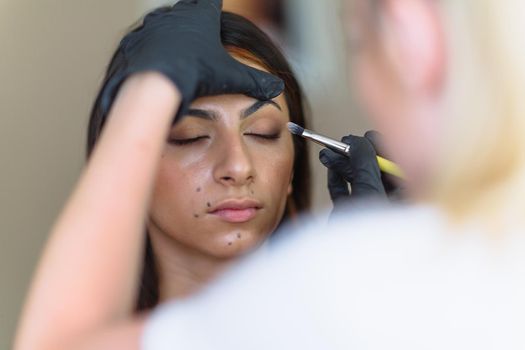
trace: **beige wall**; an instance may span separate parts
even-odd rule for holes
[[[1,217],[0,266],[0,349],[7,349],[12,337],[20,306],[36,261],[51,225],[73,185],[83,164],[83,158],[87,117],[104,68],[119,37],[147,8],[169,2],[161,0],[93,0],[85,1],[43,0],[27,2],[16,0],[0,0],[0,153],[0,213]],[[346,75],[341,69],[342,59],[340,41],[334,19],[337,15],[337,6],[320,6],[323,2],[316,0],[291,0],[289,4],[297,6],[295,12],[298,31],[303,33],[302,44],[290,53],[308,93],[315,117],[313,123],[317,130],[336,136],[342,136],[341,130],[363,131],[365,124],[353,113],[347,97],[348,91],[342,79]],[[320,208],[328,203],[325,187],[325,170],[315,161],[315,189],[316,207]],[[325,0],[333,4],[338,0]]]
[[[86,121],[92,100],[108,58],[121,33],[140,13],[136,1],[122,0],[92,0],[86,1],[42,0],[34,1],[0,0],[0,132],[1,148],[0,195],[1,231],[0,254],[0,349],[8,349],[21,303],[34,265],[50,227],[79,173],[83,160]]]

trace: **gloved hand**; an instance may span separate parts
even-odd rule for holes
[[[182,96],[182,101],[177,117],[185,113],[190,103],[199,96],[233,93],[245,94],[261,100],[271,99],[281,93],[284,87],[282,80],[269,74],[241,64],[230,56],[221,44],[220,33],[221,0],[181,0],[171,7],[158,9],[145,17],[143,26],[125,36],[120,45],[126,62],[123,69],[115,74],[107,83],[102,94],[102,107],[104,114],[108,112],[122,82],[133,73],[152,70],[164,74],[176,85]]]
[[[401,200],[403,196],[403,191],[401,179],[393,175],[387,173],[381,172],[381,180],[386,192],[389,199],[394,200]],[[366,132],[364,136],[373,146],[378,156],[385,157],[385,155],[381,151],[384,147],[381,141],[381,135],[379,132],[371,130]],[[386,157],[388,159],[390,157]]]
[[[385,183],[389,189],[397,189],[397,186],[388,177],[382,177],[376,158],[377,154],[375,146],[378,144],[378,132],[370,131],[363,137],[349,135],[342,138],[342,142],[349,144],[351,157],[347,157],[328,149],[321,150],[319,157],[320,161],[328,168],[328,189],[335,208],[341,203],[350,200],[369,198],[374,198],[387,199],[387,193],[385,190]],[[350,183],[351,189],[351,196],[348,187],[348,183]]]

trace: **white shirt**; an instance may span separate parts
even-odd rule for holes
[[[327,226],[315,225],[307,226],[280,244],[276,250],[244,262],[240,267],[196,297],[160,307],[147,322],[143,338],[143,348],[147,350],[178,349],[367,349],[525,349],[525,234],[521,231],[500,233],[499,240],[476,229],[451,233],[439,211],[428,208],[404,208],[382,211],[340,219]]]

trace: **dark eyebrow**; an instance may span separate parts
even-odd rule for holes
[[[272,105],[278,109],[278,110],[282,111],[281,107],[275,102],[272,100],[259,100],[254,103],[254,104],[243,111],[241,113],[241,119],[243,119],[249,116],[257,111],[261,108],[266,105]]]
[[[204,119],[213,120],[217,120],[218,118],[217,114],[212,111],[205,110],[199,109],[189,109],[186,114],[187,116],[191,116]]]
[[[252,105],[246,109],[241,112],[241,120],[249,116],[257,111],[261,108],[267,105],[271,105],[275,106],[278,110],[282,111],[281,107],[277,103],[272,100],[258,100]],[[186,113],[187,116],[190,116],[210,120],[215,120],[219,119],[218,115],[213,111],[198,109],[189,109]]]

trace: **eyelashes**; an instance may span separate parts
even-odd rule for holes
[[[170,144],[178,146],[181,146],[193,144],[205,139],[209,138],[209,136],[206,136],[202,135],[204,136],[199,136],[191,138],[181,139],[170,138],[168,141]]]
[[[195,144],[199,143],[204,140],[211,138],[207,135],[201,135],[203,136],[198,136],[190,138],[179,139],[171,138],[167,141],[171,144],[177,146],[183,146]],[[244,133],[245,136],[253,137],[262,141],[275,141],[279,139],[281,135],[280,131],[275,133],[268,134],[260,133]]]
[[[276,132],[278,133],[267,134],[257,133],[245,133],[244,135],[248,136],[252,136],[263,140],[276,140],[280,138],[280,132]]]

